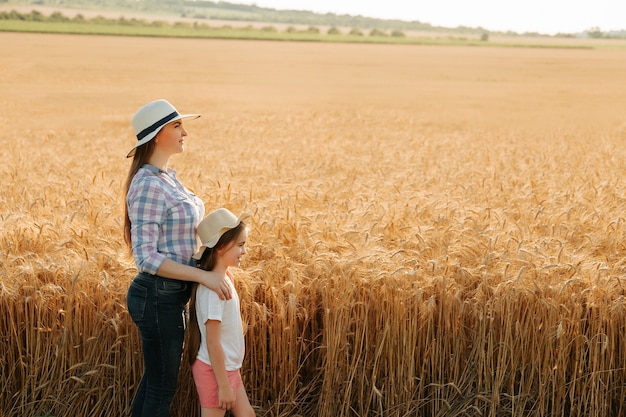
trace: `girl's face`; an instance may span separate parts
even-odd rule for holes
[[[246,247],[245,247],[248,235],[248,231],[247,228],[244,228],[236,239],[228,244],[222,249],[218,249],[218,253],[222,258],[224,262],[224,266],[231,267],[237,267],[240,265],[241,259],[247,252]]]
[[[184,137],[188,135],[187,131],[183,127],[182,121],[178,120],[164,126],[155,138],[156,145],[166,153],[170,155],[181,153],[184,151]]]

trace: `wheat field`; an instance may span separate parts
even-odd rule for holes
[[[626,48],[565,49],[332,44],[109,37],[0,33],[0,150],[0,351],[0,416],[127,416],[143,367],[138,334],[126,311],[125,293],[136,271],[124,248],[121,227],[122,184],[130,163],[124,156],[134,141],[129,117],[146,101],[166,97],[182,112],[200,112],[204,117],[187,123],[187,151],[171,161],[184,183],[202,197],[209,211],[220,206],[253,212],[247,257],[235,274],[247,330],[243,378],[258,416],[618,416],[626,413],[626,215],[625,151],[626,127]],[[189,369],[183,365],[172,416],[197,416],[198,406]]]

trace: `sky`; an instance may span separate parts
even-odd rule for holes
[[[626,0],[427,0],[265,0],[224,0],[233,3],[249,4],[276,9],[307,10],[319,13],[328,13],[358,15],[387,19],[415,20],[436,26],[453,27],[459,26],[480,27],[493,31],[536,32],[553,35],[557,33],[576,33],[595,28],[605,31],[626,29]]]

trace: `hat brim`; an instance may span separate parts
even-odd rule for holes
[[[192,254],[192,259],[199,261],[207,248],[206,246],[202,245],[197,252],[193,255]]]
[[[138,140],[136,144],[129,151],[126,156],[126,158],[133,157],[137,148],[147,143],[153,139],[165,126],[171,123],[184,119],[196,119],[202,116],[199,114],[182,114],[172,119],[160,126],[152,132],[140,140]]]

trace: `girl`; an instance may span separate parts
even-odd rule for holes
[[[215,292],[203,286],[196,286],[190,304],[190,323],[188,347],[189,360],[200,401],[202,417],[222,417],[228,409],[237,417],[254,417],[255,413],[251,406],[242,381],[240,371],[244,356],[245,345],[238,296],[230,278],[229,267],[239,267],[242,258],[246,253],[246,244],[248,230],[243,220],[247,218],[248,214],[237,217],[226,209],[221,208],[207,215],[198,226],[198,232],[203,243],[200,249],[193,257],[198,268],[216,273],[223,277],[230,284],[230,293],[234,296],[229,300],[221,300]]]
[[[168,167],[170,156],[183,152],[187,132],[183,126],[183,119],[200,117],[192,114],[182,115],[167,100],[156,100],[141,107],[131,119],[138,141],[126,156],[133,158],[125,186],[126,194],[124,236],[138,268],[138,275],[133,279],[127,294],[128,311],[141,334],[144,363],[144,373],[133,403],[132,417],[167,417],[176,388],[183,347],[185,328],[184,310],[191,293],[192,282],[200,283],[213,289],[221,297],[230,298],[230,287],[224,276],[195,268],[190,259],[199,246],[196,228],[204,212],[204,203],[177,180],[175,171]]]

